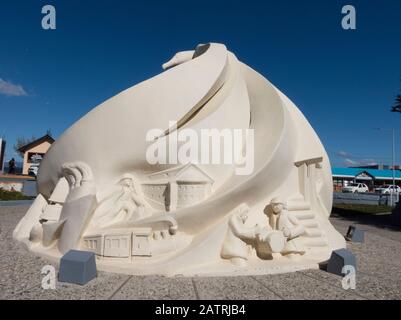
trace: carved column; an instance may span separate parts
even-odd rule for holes
[[[178,186],[176,181],[170,181],[168,184],[168,196],[167,211],[173,211],[177,209],[178,195]]]

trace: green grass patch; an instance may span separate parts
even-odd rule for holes
[[[393,210],[390,206],[380,205],[375,205],[353,204],[334,204],[332,212],[334,213],[341,214],[374,214],[390,212]]]
[[[21,193],[22,192],[10,191],[0,189],[0,199],[1,201],[16,200],[27,200],[32,199],[32,197],[26,196]]]

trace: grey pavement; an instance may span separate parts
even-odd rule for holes
[[[28,252],[12,240],[12,230],[25,213],[28,207],[24,205],[0,207],[0,299],[159,299],[163,300],[180,299],[225,299],[229,300],[244,299],[258,300],[321,299],[359,300],[364,299],[401,299],[401,230],[359,218],[332,217],[332,223],[344,235],[351,223],[366,231],[365,244],[348,244],[349,248],[356,254],[358,263],[356,290],[343,290],[341,283],[341,277],[330,274],[322,270],[309,270],[289,274],[239,277],[220,277],[216,278],[200,277],[186,278],[182,277],[168,278],[157,276],[131,276],[99,272],[98,277],[84,286],[62,283],[58,283],[55,290],[44,290],[41,286],[42,277],[41,268],[48,262]]]
[[[10,201],[0,201],[0,207],[7,206],[5,207],[13,206],[28,205],[32,204],[34,200],[12,200]]]

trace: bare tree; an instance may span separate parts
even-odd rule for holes
[[[16,142],[13,147],[16,152],[23,158],[24,154],[18,150],[20,149],[20,148],[36,140],[36,138],[37,137],[33,136],[30,138],[18,137],[16,141]]]
[[[395,105],[393,106],[391,111],[393,112],[397,112],[401,113],[401,94],[397,95],[395,102]]]
[[[391,112],[397,112],[401,113],[401,94],[398,94],[396,97],[394,106],[392,107]]]

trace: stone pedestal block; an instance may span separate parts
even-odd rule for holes
[[[65,282],[78,284],[83,285],[87,283],[93,279],[97,276],[97,270],[96,265],[95,254],[91,252],[74,250],[70,250],[62,257],[60,262],[59,279],[60,282]]]
[[[356,243],[364,243],[364,231],[359,229],[354,226],[350,226],[347,233],[345,237],[346,239],[347,240]]]
[[[399,201],[394,209],[393,208],[391,219],[392,217],[392,223],[397,226],[400,226],[401,228],[401,201]]]
[[[348,250],[346,249],[342,249],[334,251],[333,251],[327,266],[327,272],[342,276],[344,275],[342,272],[344,266],[352,266],[356,269],[356,258],[354,254]]]

